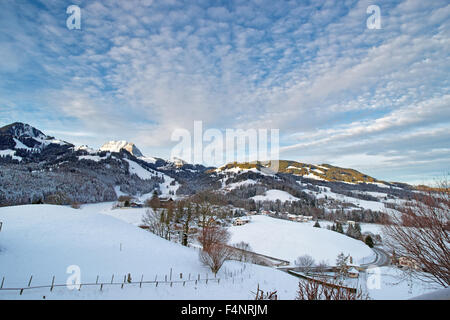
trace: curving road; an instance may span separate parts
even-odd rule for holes
[[[361,264],[361,267],[366,268],[370,266],[376,266],[380,267],[382,266],[386,266],[390,265],[390,257],[388,253],[384,250],[378,247],[373,247],[372,249],[375,253],[376,255],[376,259],[373,261],[374,262]]]

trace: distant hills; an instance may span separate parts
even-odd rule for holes
[[[180,159],[165,160],[157,157],[145,157],[134,143],[123,141],[109,141],[98,150],[83,146],[77,147],[70,143],[45,134],[41,131],[25,123],[16,122],[0,128],[0,205],[6,205],[39,202],[67,204],[75,202],[94,202],[115,200],[119,195],[124,193],[141,197],[156,190],[162,195],[176,197],[191,195],[208,190],[227,197],[221,201],[239,203],[245,206],[252,202],[252,198],[270,189],[284,190],[297,199],[303,199],[307,205],[317,206],[318,193],[323,187],[335,194],[350,195],[360,199],[365,198],[379,201],[372,195],[383,194],[398,198],[409,198],[413,187],[406,184],[381,181],[353,169],[342,168],[326,164],[316,165],[287,160],[278,160],[278,172],[272,172],[268,169],[274,162],[229,163],[218,168],[190,164]]]

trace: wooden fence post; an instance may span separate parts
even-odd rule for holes
[[[30,287],[32,280],[33,277],[32,274],[28,283],[28,287]]]
[[[140,282],[140,289],[142,287],[142,283],[144,275],[142,274]]]
[[[55,277],[54,275],[52,279],[52,284],[50,290],[51,292],[53,290]]]
[[[98,285],[99,275],[97,275],[96,281],[96,285],[97,283]]]

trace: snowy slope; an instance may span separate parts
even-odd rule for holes
[[[232,235],[231,242],[236,243],[242,241],[249,243],[252,248],[255,252],[286,260],[293,262],[297,257],[305,254],[309,254],[318,262],[326,259],[330,265],[334,265],[337,256],[341,251],[352,256],[354,264],[366,263],[374,260],[374,252],[366,245],[362,242],[332,231],[321,228],[313,228],[306,224],[257,215],[252,217],[252,221],[244,226],[234,226],[230,228]]]
[[[160,280],[172,270],[174,275],[200,274],[205,275],[209,270],[199,262],[197,251],[162,239],[148,232],[107,215],[95,213],[94,206],[87,210],[78,210],[66,207],[46,205],[29,205],[0,208],[0,221],[3,221],[3,228],[0,234],[0,277],[5,277],[4,287],[25,287],[33,274],[33,285],[49,285],[53,276],[58,284],[64,284],[69,276],[66,272],[68,265],[78,265],[81,269],[81,283],[95,282],[98,274],[101,282],[109,282],[113,274],[119,279],[129,272],[135,280],[144,274],[144,280],[153,280],[157,274]],[[297,279],[274,269],[252,265],[244,264],[232,261],[227,263],[217,276],[224,279],[220,284],[179,285],[173,287],[148,285],[142,288],[129,286],[122,290],[118,287],[105,287],[101,293],[98,287],[85,287],[80,291],[70,291],[64,287],[55,289],[51,294],[48,289],[35,289],[27,291],[20,297],[17,291],[0,291],[0,299],[42,299],[43,294],[48,299],[189,299],[251,299],[258,283],[265,289],[278,289],[280,298],[291,299],[296,295]],[[225,273],[236,273],[235,277],[226,279]],[[99,207],[100,212],[105,207]]]
[[[252,197],[251,199],[253,199],[256,201],[274,201],[279,200],[283,202],[288,201],[296,201],[301,200],[297,198],[288,193],[288,192],[280,190],[273,189],[271,190],[266,191],[265,195],[260,195]]]

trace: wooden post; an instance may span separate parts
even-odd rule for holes
[[[28,287],[30,287],[32,280],[33,277],[32,274],[28,283]]]
[[[4,284],[5,277],[3,277],[2,280],[0,288],[1,290],[3,288],[3,284]]]
[[[142,287],[142,283],[144,275],[142,274],[140,282],[140,289]]]
[[[102,291],[103,286],[103,282],[100,286],[100,291]]]
[[[112,285],[114,278],[114,274],[112,276],[111,283]]]
[[[22,295],[24,289],[22,288],[20,291],[20,295]]]
[[[97,275],[96,281],[96,285],[97,283],[98,285],[99,275]]]
[[[55,277],[54,275],[52,279],[52,284],[50,290],[51,292],[53,290]]]
[[[182,279],[183,274],[181,272],[180,275],[180,279]]]

